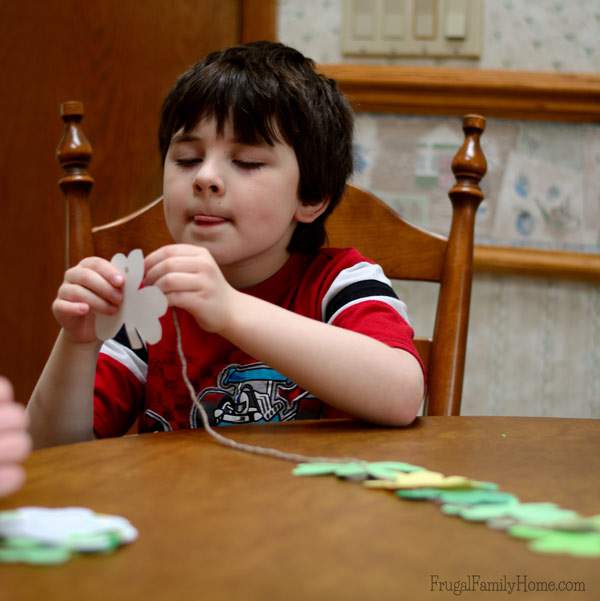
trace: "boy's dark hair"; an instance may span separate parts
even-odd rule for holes
[[[246,44],[211,53],[181,76],[163,103],[159,131],[159,146],[163,164],[172,138],[178,130],[190,131],[202,118],[216,118],[218,133],[223,132],[226,121],[230,118],[236,136],[241,142],[250,144],[264,141],[270,145],[279,140],[293,147],[299,166],[299,183],[298,196],[303,204],[316,204],[326,197],[330,199],[327,210],[311,224],[298,223],[288,248],[290,252],[314,253],[323,245],[326,237],[324,223],[341,198],[348,178],[352,172],[352,150],[353,116],[349,105],[335,81],[315,72],[314,62],[295,50],[282,44],[262,41]]]

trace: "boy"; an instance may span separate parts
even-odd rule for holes
[[[6,378],[0,376],[0,497],[9,494],[20,488],[25,479],[25,472],[20,464],[27,456],[31,447],[31,441],[27,429],[28,421],[24,408],[14,400],[12,386]]]
[[[294,50],[277,43],[258,42],[213,53],[181,76],[163,104],[158,139],[164,168],[163,193],[166,222],[176,244],[158,249],[145,258],[145,285],[158,285],[178,314],[191,382],[213,425],[252,423],[345,414],[380,424],[400,425],[412,422],[423,397],[423,375],[403,306],[380,269],[353,249],[321,249],[325,237],[324,220],[339,201],[352,168],[352,112],[334,82],[316,74],[313,62]],[[141,432],[199,426],[200,422],[183,383],[171,310],[162,319],[163,339],[143,353],[134,354],[121,334],[101,347],[94,333],[94,312],[113,314],[121,301],[123,278],[107,260],[91,257],[67,271],[52,308],[62,330],[30,402],[31,428],[36,446],[124,434],[139,416]]]

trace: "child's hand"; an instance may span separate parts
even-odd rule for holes
[[[204,330],[218,333],[226,327],[229,320],[232,297],[237,292],[228,283],[210,253],[205,248],[184,244],[175,244],[160,248],[146,257],[144,285],[157,285],[167,297],[170,306],[175,306],[183,309],[190,313]]]
[[[67,270],[52,307],[55,318],[63,329],[68,339],[77,343],[88,343],[97,341],[95,330],[94,312],[109,314],[116,313],[123,298],[122,288],[124,281],[123,275],[107,260],[97,257],[88,257],[75,266]]]
[[[6,495],[20,488],[25,479],[25,472],[20,464],[30,452],[31,446],[30,436],[27,431],[28,421],[24,407],[14,401],[12,387],[6,378],[0,376],[0,496]]]

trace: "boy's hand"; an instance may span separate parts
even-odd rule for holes
[[[221,271],[208,250],[204,248],[185,244],[175,244],[160,248],[146,257],[144,285],[157,285],[167,297],[170,306],[176,306],[189,312],[196,320],[200,327],[209,332],[219,333],[228,325],[231,302],[236,291],[225,279]]]
[[[8,494],[18,489],[23,483],[25,479],[25,472],[20,464],[27,456],[31,448],[31,440],[27,431],[28,421],[24,407],[14,401],[11,384],[4,377],[0,377],[0,496]]]
[[[66,336],[70,341],[78,343],[88,343],[98,341],[95,334],[94,311],[110,315],[116,313],[123,298],[122,288],[124,281],[123,275],[107,260],[97,257],[89,257],[84,259],[77,265],[67,270],[52,306],[54,316],[63,329]]]

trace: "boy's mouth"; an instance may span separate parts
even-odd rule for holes
[[[212,215],[198,214],[193,215],[193,220],[194,224],[204,226],[218,225],[224,223],[228,221],[227,219],[222,217]]]

